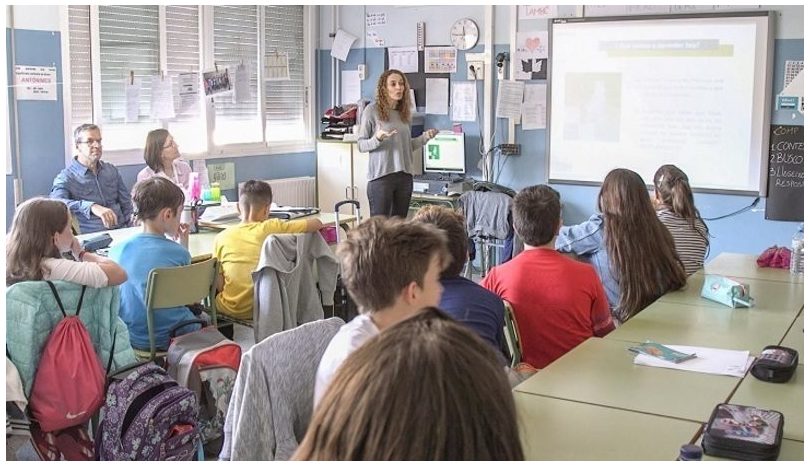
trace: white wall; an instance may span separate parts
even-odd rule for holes
[[[48,31],[60,31],[60,10],[58,5],[12,5],[13,19],[15,29],[39,30]],[[6,20],[7,27],[11,27],[11,15],[7,15]]]

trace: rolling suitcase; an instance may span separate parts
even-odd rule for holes
[[[341,317],[346,323],[358,315],[358,311],[357,306],[352,299],[345,287],[342,280],[342,274],[338,274],[334,298],[334,303],[332,317]],[[355,200],[347,200],[336,203],[335,207],[335,222],[336,230],[339,234],[341,228],[339,220],[339,211],[342,206],[346,204],[351,204],[356,217],[356,223],[359,224],[361,220],[360,209],[360,203]],[[340,235],[336,233],[337,242],[340,243]]]

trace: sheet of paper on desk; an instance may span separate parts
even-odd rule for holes
[[[237,208],[237,204],[233,204],[207,207],[198,221],[205,222],[215,223],[238,218],[239,214]]]
[[[749,351],[742,351],[690,346],[670,345],[668,343],[667,347],[677,351],[689,354],[696,353],[697,357],[677,364],[644,354],[638,354],[634,360],[635,364],[642,365],[721,375],[727,375],[742,378],[755,357],[749,355]]]

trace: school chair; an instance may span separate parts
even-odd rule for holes
[[[79,235],[81,234],[79,222],[76,216],[74,215],[70,215],[71,221],[71,228],[74,235]]]
[[[207,308],[213,325],[217,326],[217,318],[215,300],[215,281],[217,274],[217,262],[215,258],[210,259],[185,266],[161,268],[156,268],[151,271],[148,278],[145,295],[146,299],[147,324],[150,346],[148,354],[144,351],[135,349],[136,355],[141,359],[154,360],[158,355],[165,356],[165,352],[158,353],[156,349],[154,326],[154,314],[162,309],[187,305],[207,299]]]
[[[510,366],[514,368],[522,361],[522,345],[520,340],[520,336],[517,323],[512,306],[508,301],[504,300],[504,334],[508,349],[511,356]]]

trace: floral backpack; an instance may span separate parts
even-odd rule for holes
[[[137,460],[142,461],[188,461],[194,458],[200,436],[197,421],[197,400],[190,390],[180,386],[164,370],[153,363],[138,366],[123,375],[113,377],[108,389],[105,404],[102,408],[100,425],[96,435],[96,452],[98,460],[107,461]]]

